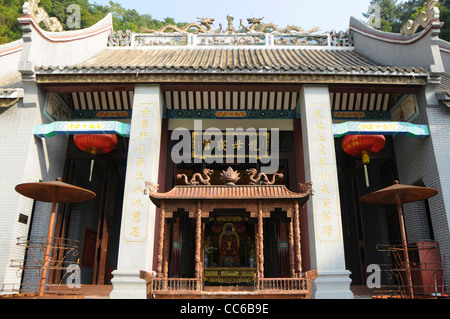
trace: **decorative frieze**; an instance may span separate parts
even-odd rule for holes
[[[333,31],[330,32],[330,46],[339,47],[353,47],[354,43],[353,41],[353,37],[349,31],[345,32],[341,31],[337,32],[333,30]]]
[[[156,47],[163,46],[262,46],[268,45],[287,46],[328,46],[353,47],[353,39],[349,32],[337,32],[317,33],[319,28],[315,27],[307,31],[297,26],[291,26],[281,29],[276,25],[272,23],[261,24],[262,18],[250,18],[246,20],[251,24],[247,27],[242,24],[242,18],[240,21],[240,27],[237,31],[233,25],[234,15],[227,15],[228,27],[222,31],[222,24],[217,30],[213,30],[214,19],[208,18],[199,18],[198,22],[188,24],[183,27],[172,25],[168,25],[158,30],[150,30],[146,28],[141,29],[141,33],[135,33],[118,31],[111,34],[108,40],[108,46]]]
[[[128,31],[124,32],[121,30],[117,31],[115,31],[110,33],[108,36],[108,41],[107,45],[111,47],[126,47],[131,45],[131,35],[132,37],[131,31],[127,30]]]

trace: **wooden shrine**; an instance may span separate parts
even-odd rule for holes
[[[157,193],[157,186],[147,183],[150,199],[160,210],[158,258],[156,276],[143,272],[142,276],[148,283],[148,295],[154,298],[165,298],[197,295],[198,298],[203,298],[215,289],[205,287],[205,283],[220,284],[220,291],[224,284],[245,285],[249,296],[269,296],[276,297],[281,294],[293,297],[309,297],[311,288],[310,283],[318,274],[314,271],[303,274],[302,269],[299,213],[301,206],[305,204],[311,195],[311,184],[302,184],[300,193],[292,192],[283,185],[272,185],[268,180],[256,182],[252,180],[252,185],[235,185],[233,181],[233,171],[230,167],[223,175],[224,185],[209,185],[209,182],[178,186],[165,193]],[[222,211],[240,209],[245,211],[251,220],[255,221],[254,263],[243,262],[233,246],[238,247],[239,236],[233,223],[222,218],[219,230],[218,264],[208,266],[204,255],[208,253],[207,245],[209,238],[205,238],[205,223],[216,208]],[[168,222],[181,208],[191,219],[195,219],[195,278],[169,278],[169,231]],[[289,278],[264,278],[264,219],[269,218],[275,210],[282,211],[288,221],[288,238]],[[241,220],[238,215],[234,220]]]

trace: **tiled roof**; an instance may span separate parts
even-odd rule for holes
[[[277,199],[297,199],[305,201],[309,198],[309,193],[295,193],[289,190],[285,186],[279,185],[265,185],[259,186],[246,185],[224,186],[226,185],[214,186],[177,186],[168,192],[162,193],[150,192],[149,197],[155,205],[160,206],[161,200],[184,200],[188,199],[205,200],[253,200],[262,199],[266,200]]]
[[[438,88],[438,91],[442,91],[448,93],[446,94],[450,94],[450,74],[448,73],[444,73],[441,78],[441,83]]]
[[[0,78],[0,88],[17,87],[22,87],[21,80],[22,82],[22,76],[20,72],[19,71],[15,71],[8,74],[7,74]]]
[[[137,72],[143,73],[166,72],[193,72],[198,73],[202,72],[265,73],[288,73],[351,74],[402,75],[424,75],[429,73],[422,68],[396,67],[379,65],[360,55],[353,50],[325,49],[279,48],[181,48],[138,49],[122,49],[114,48],[106,49],[83,63],[71,66],[41,66],[36,68],[38,73],[44,74],[71,73],[102,73],[107,72],[118,73]]]
[[[444,73],[441,78],[441,82],[438,87],[437,92],[437,96],[439,100],[443,102],[446,106],[450,107],[450,74],[448,73]]]

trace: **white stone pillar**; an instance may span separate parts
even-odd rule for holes
[[[113,272],[114,278],[112,279],[113,289],[109,298],[146,298],[146,282],[140,278],[140,270],[151,272],[153,264],[155,232],[156,208],[144,193],[145,184],[146,180],[157,185],[160,154],[161,126],[163,109],[162,95],[158,85],[137,85],[135,89],[130,133],[122,217],[118,262],[118,269]]]
[[[346,270],[343,241],[337,170],[330,104],[329,91],[327,86],[305,85],[302,90],[300,103],[305,165],[305,181],[312,181],[314,194],[307,203],[309,237],[310,245],[311,269],[318,269],[318,278],[313,281],[313,298],[319,299],[334,298],[354,298],[350,288],[351,279],[349,278],[350,272]]]

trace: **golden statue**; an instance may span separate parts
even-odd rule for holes
[[[227,266],[231,267],[235,266],[239,266],[241,262],[239,252],[239,236],[236,231],[235,226],[231,223],[226,223],[223,227],[222,232],[219,237],[219,253],[218,262],[219,266]]]
[[[208,265],[212,264],[214,255],[214,249],[216,249],[214,246],[213,242],[211,240],[210,236],[207,236],[207,238],[204,243],[205,258],[204,263],[205,261],[205,267],[210,266]]]

